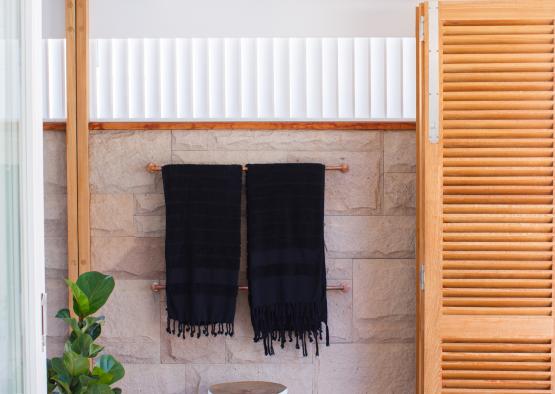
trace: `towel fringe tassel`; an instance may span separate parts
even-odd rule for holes
[[[329,330],[327,322],[327,310],[321,310],[320,304],[315,303],[311,304],[298,304],[272,305],[255,308],[251,314],[251,318],[255,334],[254,341],[258,342],[262,340],[264,348],[265,355],[270,356],[275,354],[273,342],[278,340],[282,349],[284,347],[288,337],[290,343],[295,336],[295,347],[302,350],[303,357],[308,356],[308,347],[307,342],[315,342],[315,355],[319,356],[319,343],[323,338],[323,333],[322,322],[325,326],[325,340],[326,346],[329,346]]]
[[[215,336],[219,335],[234,336],[234,323],[222,323],[216,322],[192,324],[172,319],[169,316],[167,319],[166,332],[175,336],[185,339],[188,332],[190,337],[195,337],[200,338],[201,334],[207,337],[211,335]]]

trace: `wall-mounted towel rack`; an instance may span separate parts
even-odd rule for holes
[[[349,171],[349,165],[345,163],[341,163],[343,164],[332,166],[326,166],[325,170],[332,171],[339,171],[343,173],[345,173]],[[155,173],[161,171],[161,167],[160,166],[152,162],[147,164],[146,169],[149,173]],[[248,166],[243,166],[243,171],[247,171],[248,170]]]
[[[330,285],[325,288],[329,291],[340,291],[344,292],[348,290],[347,286],[343,284],[338,284],[340,285]],[[156,293],[158,293],[162,290],[166,290],[166,286],[165,284],[161,284],[158,282],[153,282],[151,285],[151,290]],[[238,289],[242,291],[248,291],[248,286],[238,286]]]

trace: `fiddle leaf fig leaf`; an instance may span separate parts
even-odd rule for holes
[[[86,294],[78,285],[78,284],[73,282],[66,278],[66,284],[70,287],[73,297],[73,307],[74,311],[78,316],[82,318],[90,314],[90,304],[89,299]]]
[[[87,334],[91,336],[93,340],[95,340],[100,336],[101,332],[101,326],[99,323],[95,323],[87,330]]]
[[[64,366],[68,372],[72,376],[77,376],[85,374],[89,371],[89,363],[88,358],[82,356],[72,351],[68,352],[64,352],[63,361]]]
[[[95,343],[91,343],[89,347],[89,351],[88,351],[90,359],[96,357],[103,349],[104,351],[104,347],[96,344]]]
[[[60,309],[55,316],[57,318],[62,319],[71,318],[69,309],[65,308],[64,309]]]
[[[76,353],[80,355],[85,357],[89,357],[89,352],[90,348],[93,343],[93,340],[91,336],[87,334],[82,334],[73,341],[71,346],[71,350]]]
[[[97,383],[90,385],[85,392],[87,394],[112,394],[113,392],[109,385],[101,383]]]
[[[97,376],[102,383],[111,384],[121,379],[125,374],[123,366],[111,355],[104,355],[99,358],[96,366],[93,370],[93,376]]]
[[[87,272],[79,276],[76,283],[77,287],[84,293],[88,301],[86,312],[83,316],[87,316],[95,312],[104,305],[115,287],[115,283],[112,276],[103,274],[95,271]]]

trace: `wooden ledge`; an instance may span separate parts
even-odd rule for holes
[[[295,121],[287,122],[283,121],[275,122],[269,121],[265,122],[255,121],[250,122],[246,121],[220,122],[111,122],[89,122],[89,130],[93,131],[128,130],[148,131],[165,130],[298,130],[331,131],[337,130],[350,131],[379,130],[395,130],[414,131],[416,127],[415,122],[406,121],[398,122],[372,121],[319,122],[307,121]],[[65,131],[65,122],[44,122],[44,130],[57,131]]]

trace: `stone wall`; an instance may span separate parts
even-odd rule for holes
[[[155,131],[94,132],[90,139],[92,255],[92,269],[112,274],[116,279],[115,293],[103,311],[107,319],[102,341],[108,351],[125,363],[126,377],[120,386],[128,393],[206,393],[209,384],[233,380],[269,380],[287,384],[290,393],[414,393],[415,366],[414,362],[415,286],[414,252],[415,246],[415,142],[413,132],[349,132]],[[330,172],[326,173],[326,215],[325,222],[328,280],[330,284],[342,283],[348,286],[348,292],[328,292],[331,347],[322,349],[320,357],[303,357],[292,346],[273,357],[264,357],[262,345],[253,343],[246,294],[239,295],[234,338],[182,339],[166,334],[164,298],[149,291],[152,280],[164,280],[164,208],[161,176],[146,173],[145,166],[150,161],[158,163],[207,163],[320,162],[331,165],[347,162],[351,169],[348,173]],[[50,314],[67,300],[61,278],[65,273],[65,198],[64,133],[45,133],[48,279]],[[56,322],[50,322],[49,351],[59,349],[65,329]],[[243,247],[240,281],[246,282],[246,261]]]

